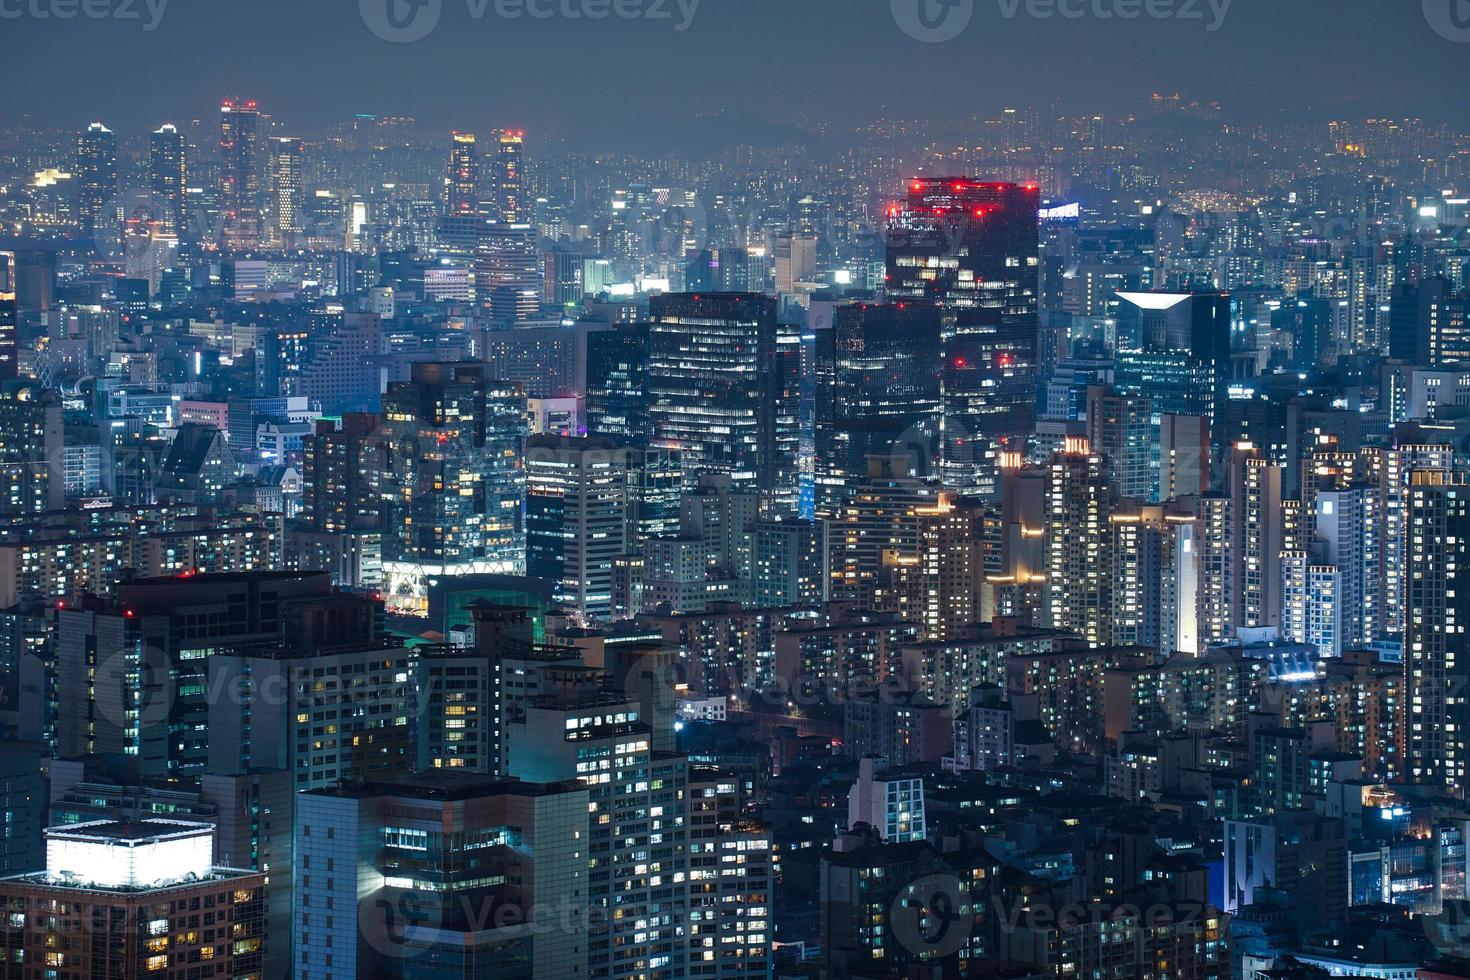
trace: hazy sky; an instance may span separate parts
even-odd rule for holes
[[[701,0],[688,18],[690,0],[0,0],[0,122],[14,122],[23,115],[68,128],[98,117],[120,131],[212,114],[224,94],[252,97],[289,126],[332,122],[355,112],[408,114],[445,129],[515,125],[582,144],[726,108],[781,121],[824,116],[839,126],[872,119],[885,105],[890,116],[949,119],[1060,97],[1077,110],[1120,112],[1135,109],[1156,89],[1222,101],[1232,115],[1264,118],[1280,110],[1411,113],[1470,121],[1470,0]],[[968,14],[969,24],[953,41],[921,43],[898,26],[952,33]],[[432,31],[419,41],[390,44],[368,28],[370,21],[383,33]],[[926,4],[928,21],[919,21],[915,4]]]

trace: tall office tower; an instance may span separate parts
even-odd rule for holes
[[[1392,357],[1418,366],[1439,366],[1460,363],[1470,358],[1470,328],[1467,324],[1467,314],[1470,310],[1470,293],[1443,276],[1427,276],[1415,283],[1402,283],[1394,287],[1390,305],[1390,352]]]
[[[1090,386],[1087,391],[1087,438],[1092,449],[1104,456],[1115,491],[1121,498],[1143,501],[1151,500],[1152,489],[1156,482],[1153,463],[1151,403],[1146,396],[1121,394],[1104,386]]]
[[[809,234],[792,233],[778,236],[775,242],[774,263],[777,292],[784,295],[794,293],[798,283],[810,282],[816,277],[818,236]]]
[[[923,477],[933,470],[941,417],[941,385],[935,358],[941,344],[941,311],[923,305],[885,306],[857,304],[838,307],[831,329],[817,331],[815,358],[815,426],[817,515],[834,516],[866,474],[869,456],[910,456],[912,473]]]
[[[118,193],[117,143],[115,134],[101,123],[95,122],[79,135],[77,152],[78,210],[83,233],[90,236],[114,223],[115,217],[104,213],[105,209],[115,205]]]
[[[26,514],[57,510],[65,505],[64,474],[61,467],[64,431],[61,401],[55,391],[42,390],[25,382],[12,381],[0,389],[0,514]]]
[[[381,524],[381,493],[378,486],[384,471],[381,459],[382,445],[372,438],[382,423],[382,416],[346,413],[339,422],[319,420],[315,433],[303,439],[302,504],[299,519],[312,530],[330,533],[378,530]]]
[[[646,444],[651,436],[648,408],[649,327],[645,324],[629,324],[589,334],[587,339],[586,396],[587,428],[589,434],[605,436],[635,444]]]
[[[559,599],[582,623],[606,622],[612,613],[612,572],[614,559],[631,551],[628,495],[629,473],[639,454],[612,439],[598,437],[576,438],[540,434],[527,439],[525,457],[527,485],[526,520],[526,575],[554,582]]]
[[[797,332],[777,322],[775,300],[753,294],[677,294],[654,296],[650,302],[649,411],[654,445],[683,450],[686,472],[728,473],[738,483],[753,486],[775,503],[795,505],[798,472],[800,343]]]
[[[1405,627],[1405,569],[1407,565],[1410,528],[1408,513],[1410,476],[1416,470],[1452,470],[1454,458],[1453,448],[1448,445],[1405,445],[1392,448],[1365,450],[1366,476],[1378,485],[1381,540],[1379,544],[1379,594],[1382,607],[1380,637],[1401,638]]]
[[[223,245],[230,248],[249,249],[259,246],[264,231],[261,208],[261,180],[265,168],[262,153],[264,139],[261,130],[261,115],[256,102],[230,100],[221,105],[219,210]]]
[[[1157,500],[1166,501],[1185,496],[1197,496],[1208,492],[1210,485],[1211,426],[1209,417],[1166,414],[1161,417],[1158,460],[1159,470]]]
[[[480,161],[476,137],[472,134],[455,132],[452,136],[450,155],[445,182],[445,214],[453,216],[481,216]]]
[[[740,774],[704,767],[692,768],[689,777],[690,902],[691,906],[690,950],[687,977],[714,980],[763,980],[770,975],[773,938],[774,864],[772,828],[743,814]]]
[[[493,187],[496,219],[501,223],[528,223],[532,221],[530,201],[527,195],[524,167],[524,131],[501,130],[497,134],[495,156],[491,165],[492,169],[491,183]]]
[[[291,248],[305,228],[304,141],[298,138],[274,138],[268,141],[269,191],[268,229],[269,239],[273,245]]]
[[[1225,293],[1121,293],[1117,329],[1115,384],[1122,393],[1148,396],[1155,414],[1204,417],[1212,419],[1212,467],[1223,466],[1226,411],[1231,373],[1231,296]]]
[[[1416,469],[1410,476],[1408,519],[1412,531],[1407,548],[1404,659],[1408,713],[1404,719],[1405,775],[1414,784],[1435,786],[1460,799],[1465,797],[1467,754],[1466,736],[1470,720],[1465,690],[1468,670],[1463,638],[1470,618],[1470,589],[1463,580],[1470,571],[1470,477],[1463,473]]]
[[[302,793],[297,799],[294,873],[296,964],[293,974],[320,977],[512,976],[538,980],[586,976],[588,791],[576,782],[538,784],[438,771],[338,785]]]
[[[585,273],[587,258],[586,253],[561,245],[554,245],[543,253],[543,281],[544,289],[543,300],[547,305],[562,306],[582,305],[586,298]]]
[[[538,247],[538,234],[534,225],[488,222],[480,230],[475,259],[475,296],[480,306],[488,310],[492,319],[499,321],[522,321],[534,318],[539,310],[542,292],[542,262]]]
[[[585,905],[588,911],[586,976],[592,980],[681,980],[688,975],[689,935],[688,763],[686,757],[653,750],[664,734],[656,732],[636,690],[642,678],[619,689],[607,686],[602,671],[579,667],[542,670],[542,686],[549,694],[528,702],[523,717],[508,724],[510,775],[532,782],[581,781],[587,790]]]
[[[153,209],[162,234],[175,236],[182,242],[189,240],[190,231],[186,216],[187,186],[187,161],[185,137],[174,125],[166,124],[150,135],[149,185]]]
[[[1076,632],[1094,646],[1110,645],[1112,621],[1111,513],[1114,495],[1104,458],[1090,449],[1084,440],[1072,439],[1064,451],[1054,454],[1048,465],[1046,492],[1046,571],[1045,606],[1047,627]]]
[[[1280,625],[1280,556],[1282,549],[1282,468],[1269,462],[1250,444],[1242,443],[1232,451],[1229,470],[1230,513],[1232,518],[1234,567],[1232,574],[1233,628],[1260,628]]]
[[[267,874],[214,866],[214,828],[211,824],[161,819],[135,821],[98,821],[49,829],[46,833],[46,870],[0,880],[0,900],[9,912],[0,928],[13,976],[142,977],[186,976],[202,969],[232,977],[262,976],[268,943],[278,940],[266,932]],[[195,920],[207,906],[209,927]]]
[[[726,474],[702,474],[696,487],[688,491],[681,500],[677,535],[643,541],[641,552],[644,558],[644,605],[648,610],[666,606],[675,613],[704,611],[712,602],[752,603],[755,593],[753,543],[760,498],[751,488],[736,486]]]
[[[962,178],[923,178],[910,181],[905,205],[891,209],[887,237],[885,294],[890,302],[935,303],[954,316],[947,323],[943,350],[945,387],[943,461],[946,482],[958,490],[996,491],[996,451],[1008,442],[1029,437],[1034,416],[1038,346],[1039,192],[1036,186],[979,182]]]
[[[516,573],[521,567],[524,536],[521,514],[525,477],[518,458],[525,434],[524,399],[516,388],[491,379],[487,365],[475,362],[413,364],[410,381],[392,383],[383,398],[386,457],[381,489],[387,510],[384,551],[395,567],[384,571],[410,573],[410,566],[430,569],[432,574],[452,575],[479,572]]]

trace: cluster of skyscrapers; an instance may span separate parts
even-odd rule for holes
[[[826,161],[750,146],[698,163],[531,152],[521,129],[428,134],[411,119],[368,116],[293,136],[253,100],[143,134],[4,132],[0,179],[0,394],[0,975],[21,977],[974,978],[1421,980],[1469,976],[1470,696],[1470,160],[1463,135],[1410,122],[1331,123],[1285,147],[1254,144],[1207,109],[1160,96],[1144,112],[1156,125],[1019,109],[980,126],[979,150],[853,148]],[[1156,135],[1183,120],[1222,131],[1193,145]]]

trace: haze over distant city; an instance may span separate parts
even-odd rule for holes
[[[729,111],[738,136],[750,142],[781,136],[759,121],[839,130],[897,114],[933,125],[992,114],[1003,106],[1064,98],[1079,111],[1130,113],[1155,90],[1224,103],[1227,114],[1251,121],[1302,115],[1467,117],[1467,99],[1447,97],[1464,86],[1470,50],[1459,38],[1450,0],[1097,0],[617,0],[433,0],[256,0],[244,4],[187,0],[88,0],[96,18],[62,0],[8,0],[0,9],[0,50],[8,67],[0,124],[15,124],[44,110],[50,123],[76,125],[103,116],[117,129],[157,126],[163,117],[204,118],[224,92],[250,93],[294,128],[319,126],[358,112],[409,115],[439,128],[535,124],[547,137],[586,150],[665,140],[677,150],[679,134],[660,131],[674,122]],[[904,32],[902,23],[941,24],[939,38],[965,25],[954,39],[930,44]],[[399,23],[426,35],[407,44],[382,39],[370,27]]]

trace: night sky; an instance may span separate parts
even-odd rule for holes
[[[1233,0],[1219,30],[1207,30],[1223,0],[1063,0],[1087,11],[1081,19],[1034,19],[1027,5],[1057,0],[891,0],[895,4],[974,3],[969,29],[947,43],[920,43],[899,29],[889,0],[701,0],[688,30],[675,31],[690,0],[529,0],[534,3],[655,6],[671,19],[502,19],[494,5],[528,0],[169,0],[156,31],[143,30],[160,0],[0,0],[0,51],[5,74],[0,120],[72,128],[98,117],[118,131],[211,116],[223,95],[253,97],[287,126],[316,127],[358,112],[411,115],[443,129],[518,126],[589,149],[605,141],[636,145],[638,133],[723,109],[773,122],[848,126],[878,117],[943,121],[990,115],[1003,105],[1043,105],[1060,96],[1072,113],[1137,111],[1156,89],[1224,103],[1228,114],[1243,119],[1414,114],[1470,126],[1470,43],[1456,43],[1431,30],[1432,8],[1461,4],[1460,23],[1470,24],[1469,0]],[[442,3],[438,27],[422,41],[389,44],[369,31],[358,3],[379,15],[387,3]],[[1091,7],[1132,2],[1194,6],[1198,19],[1098,19]],[[37,19],[28,10],[84,3],[125,7],[140,19]],[[477,21],[468,11],[484,2],[490,6]]]

